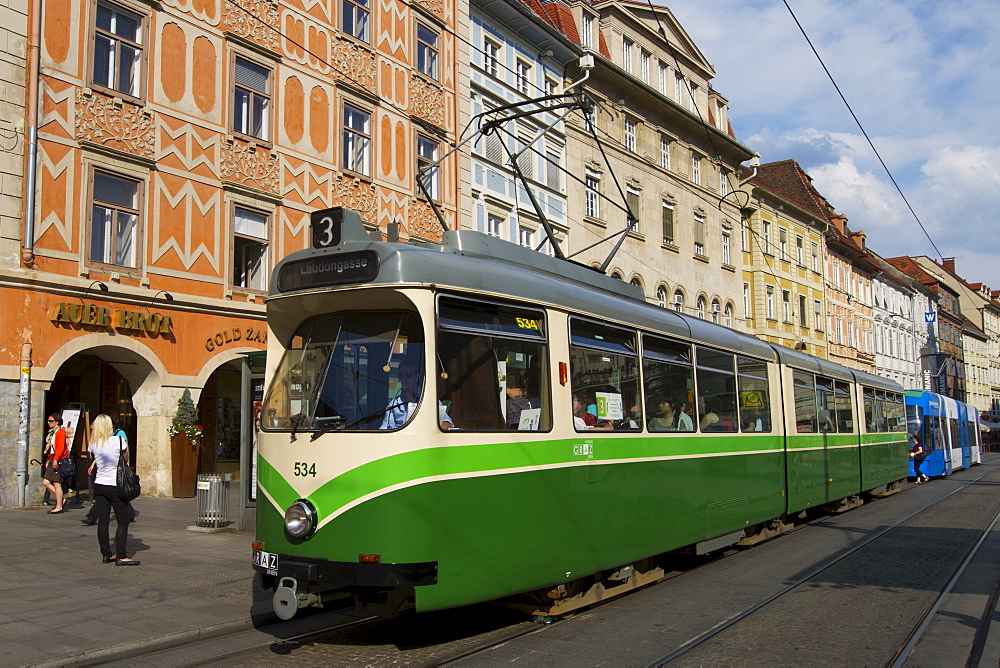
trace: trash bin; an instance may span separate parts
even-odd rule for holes
[[[232,478],[232,474],[197,474],[197,491],[199,512],[196,526],[205,527],[221,527],[228,524],[227,514],[228,508],[229,484]]]

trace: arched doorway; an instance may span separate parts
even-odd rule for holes
[[[46,394],[44,414],[58,413],[78,406],[92,420],[100,413],[117,413],[119,425],[125,432],[128,438],[131,462],[136,462],[136,439],[137,427],[131,386],[119,369],[126,365],[136,365],[134,361],[109,361],[88,353],[77,353],[61,365]],[[78,431],[74,439],[74,444],[78,449],[83,441]],[[81,414],[79,427],[83,429],[87,423]]]
[[[203,432],[199,462],[199,473],[231,473],[238,476],[240,470],[242,375],[242,358],[223,363],[209,376],[198,402],[198,413]]]

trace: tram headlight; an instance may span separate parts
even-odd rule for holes
[[[311,535],[316,527],[316,514],[315,510],[309,502],[304,500],[299,500],[289,506],[284,515],[284,522],[286,530],[292,537],[299,539],[304,539]]]

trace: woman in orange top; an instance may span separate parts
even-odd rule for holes
[[[62,478],[58,469],[58,462],[68,456],[68,451],[66,441],[66,434],[62,427],[62,418],[60,414],[54,413],[47,418],[47,423],[49,430],[46,436],[46,458],[42,483],[55,499],[55,507],[48,514],[59,514],[65,512],[63,508],[63,495]]]

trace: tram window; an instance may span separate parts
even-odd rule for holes
[[[772,430],[771,424],[770,401],[768,385],[768,370],[766,362],[759,360],[741,356],[737,356],[737,365],[739,388],[739,399],[740,422],[744,432],[768,432]]]
[[[874,416],[875,414],[875,432],[884,432],[888,430],[888,420],[885,412],[886,408],[885,392],[881,390],[876,390],[875,395],[876,398]]]
[[[793,385],[795,408],[796,430],[800,433],[811,433],[817,431],[816,412],[816,398],[815,379],[813,375],[802,371],[793,371]]]
[[[940,449],[941,436],[940,427],[940,421],[938,417],[933,415],[924,417],[923,425],[922,448],[927,451],[937,450]]]
[[[697,382],[699,427],[700,431],[723,432],[737,432],[736,389],[734,366],[734,358],[732,354],[699,347],[697,351],[697,363],[696,374]]]
[[[865,415],[865,421],[867,432],[873,432],[875,429],[875,394],[873,389],[865,387],[863,391],[863,399]]]
[[[905,408],[902,395],[895,393],[887,393],[886,398],[886,407],[888,430],[894,432],[906,432]]]
[[[836,412],[836,424],[840,433],[850,433],[854,431],[854,417],[849,384],[841,381],[835,381],[834,405]]]
[[[577,431],[596,430],[615,430],[636,431],[641,430],[643,419],[639,389],[639,374],[636,335],[633,331],[575,318],[570,322],[570,366],[574,424]]]
[[[694,376],[690,345],[649,335],[643,335],[643,374],[646,414],[649,418],[647,424],[650,432],[675,431],[694,432],[693,401]]]
[[[822,433],[836,432],[836,413],[834,397],[834,383],[831,379],[823,377],[816,377],[817,414],[819,430]]]
[[[399,394],[402,384],[398,376],[398,368],[403,360],[410,360],[421,374],[411,380],[417,396],[421,388],[424,346],[421,322],[416,314],[404,312],[357,312],[321,316],[305,321],[291,339],[273,377],[262,409],[261,426],[265,429],[281,429],[325,431],[378,429],[383,425],[390,399]],[[401,415],[404,422],[411,418],[414,412],[409,408]]]
[[[542,311],[519,306],[441,296],[438,301],[437,383],[439,399],[453,419],[455,428],[465,431],[546,431],[551,428],[546,335],[544,315]]]

